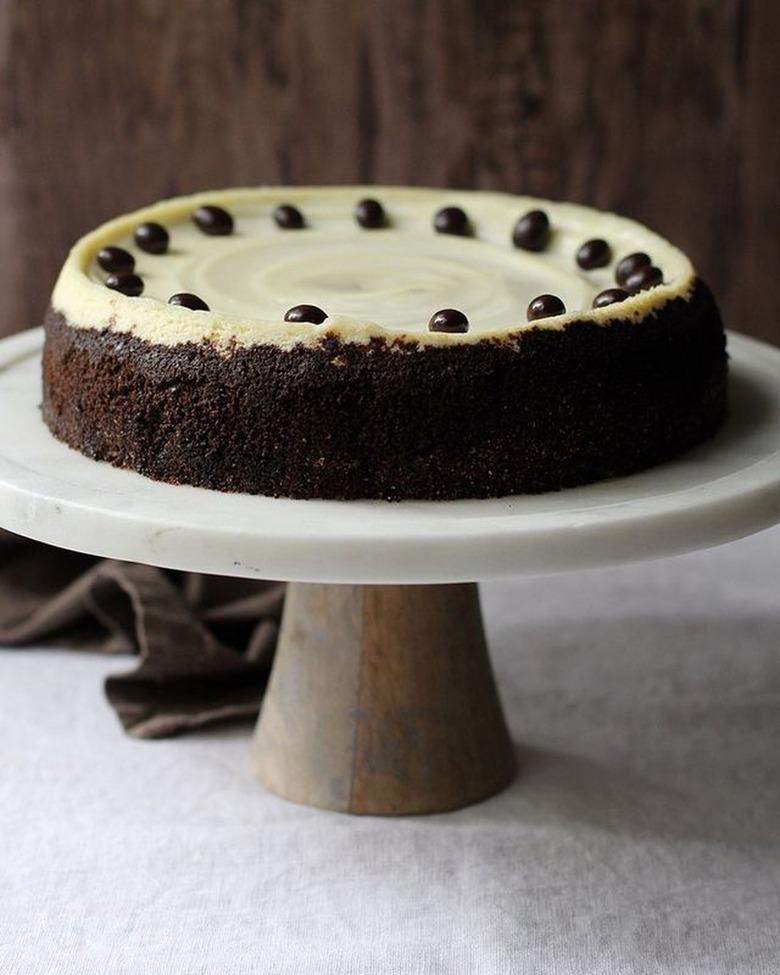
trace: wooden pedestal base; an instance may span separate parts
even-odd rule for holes
[[[258,724],[253,749],[255,773],[269,789],[295,802],[351,813],[393,815],[438,812],[462,807],[491,795],[510,783],[515,771],[515,759],[500,706],[486,648],[476,585],[372,586],[290,584],[277,655]]]

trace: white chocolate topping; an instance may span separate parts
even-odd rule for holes
[[[640,319],[673,298],[689,296],[695,271],[685,254],[635,221],[580,206],[500,193],[383,187],[277,187],[218,191],[169,200],[110,221],[79,240],[70,252],[53,291],[52,304],[73,326],[128,332],[151,342],[167,345],[208,340],[222,346],[268,344],[284,347],[316,343],[328,333],[346,341],[365,342],[374,337],[440,345],[505,338],[530,327],[559,328],[573,319],[591,319],[605,325],[616,318]],[[614,268],[622,256],[644,250],[663,272],[664,284],[602,309],[590,310],[594,295],[615,285]],[[97,251],[110,244],[131,251],[144,284],[142,297],[130,297],[105,287],[106,272],[96,263]],[[539,254],[513,247],[511,233],[516,220],[530,209],[544,209],[552,227],[549,245]],[[194,210],[205,203],[225,207],[235,219],[235,230],[230,236],[206,236],[190,219]],[[462,206],[474,227],[474,237],[438,234],[431,228],[435,211],[446,205]],[[147,220],[161,223],[170,233],[170,248],[164,255],[146,254],[133,243],[133,229]],[[613,258],[609,266],[584,272],[574,259],[581,243],[600,236],[610,244]],[[470,327],[463,335],[427,331],[430,315],[443,308],[456,308],[468,316]],[[354,204],[368,196],[382,202],[389,222],[383,229],[364,229],[353,219]],[[546,292],[562,298],[568,314],[527,323],[526,308],[531,299]],[[320,306],[329,316],[321,325],[283,321],[289,307],[303,303]],[[303,211],[305,229],[279,229],[272,214],[279,203],[291,203]],[[208,313],[169,305],[168,297],[179,292],[195,293],[209,305]]]

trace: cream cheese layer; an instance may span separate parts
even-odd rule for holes
[[[319,342],[327,333],[354,343],[377,337],[436,346],[506,338],[531,327],[560,329],[571,320],[591,319],[605,325],[615,319],[640,319],[674,298],[689,296],[696,272],[686,256],[666,240],[632,220],[577,205],[500,193],[367,186],[323,188],[279,187],[214,191],[165,201],[108,222],[79,240],[68,255],[53,292],[52,305],[74,326],[131,333],[150,342],[167,345],[207,340],[222,346],[271,344],[286,348]],[[635,251],[645,251],[663,274],[663,284],[601,309],[591,310],[593,296],[615,284],[615,266],[621,258]],[[133,255],[145,289],[140,297],[130,297],[105,286],[106,273],[96,261],[99,250],[109,245],[122,247]],[[551,223],[550,244],[540,253],[514,247],[511,233],[518,218],[531,209],[544,209]],[[234,231],[228,236],[208,236],[191,221],[194,210],[208,203],[228,209],[234,220]],[[171,236],[169,249],[162,255],[147,254],[133,243],[134,228],[149,220],[163,225]],[[461,207],[470,219],[474,236],[463,237],[434,232],[433,215],[445,205]],[[611,247],[612,259],[604,268],[583,271],[574,260],[579,246],[591,238],[604,238]],[[460,335],[428,331],[430,316],[442,308],[457,308],[469,318],[469,331]],[[388,217],[386,228],[364,229],[353,218],[355,203],[368,196],[381,202]],[[530,322],[525,321],[528,302],[544,292],[559,296],[566,306],[567,314]],[[286,322],[283,315],[291,306],[306,303],[321,307],[329,316],[320,325]],[[279,229],[272,214],[281,202],[299,207],[307,223],[303,229]],[[167,304],[172,294],[194,292],[210,306],[207,313]]]

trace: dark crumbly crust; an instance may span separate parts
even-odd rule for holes
[[[689,300],[674,299],[640,322],[613,321],[606,327],[583,320],[559,330],[532,328],[511,341],[435,346],[352,344],[326,337],[319,346],[283,350],[267,344],[225,353],[205,343],[162,347],[125,334],[77,328],[51,310],[46,319],[43,416],[54,435],[87,455],[162,480],[230,491],[303,498],[456,499],[543,492],[635,472],[671,458],[712,435],[725,417],[727,361],[722,323],[709,289],[699,280]]]

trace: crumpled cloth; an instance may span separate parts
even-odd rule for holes
[[[140,738],[162,738],[220,722],[256,718],[273,659],[284,598],[284,584],[169,571],[149,566],[98,559],[0,532],[0,647],[47,646],[68,647],[107,653],[136,653],[139,659],[133,670],[106,678],[105,693],[127,733]]]

